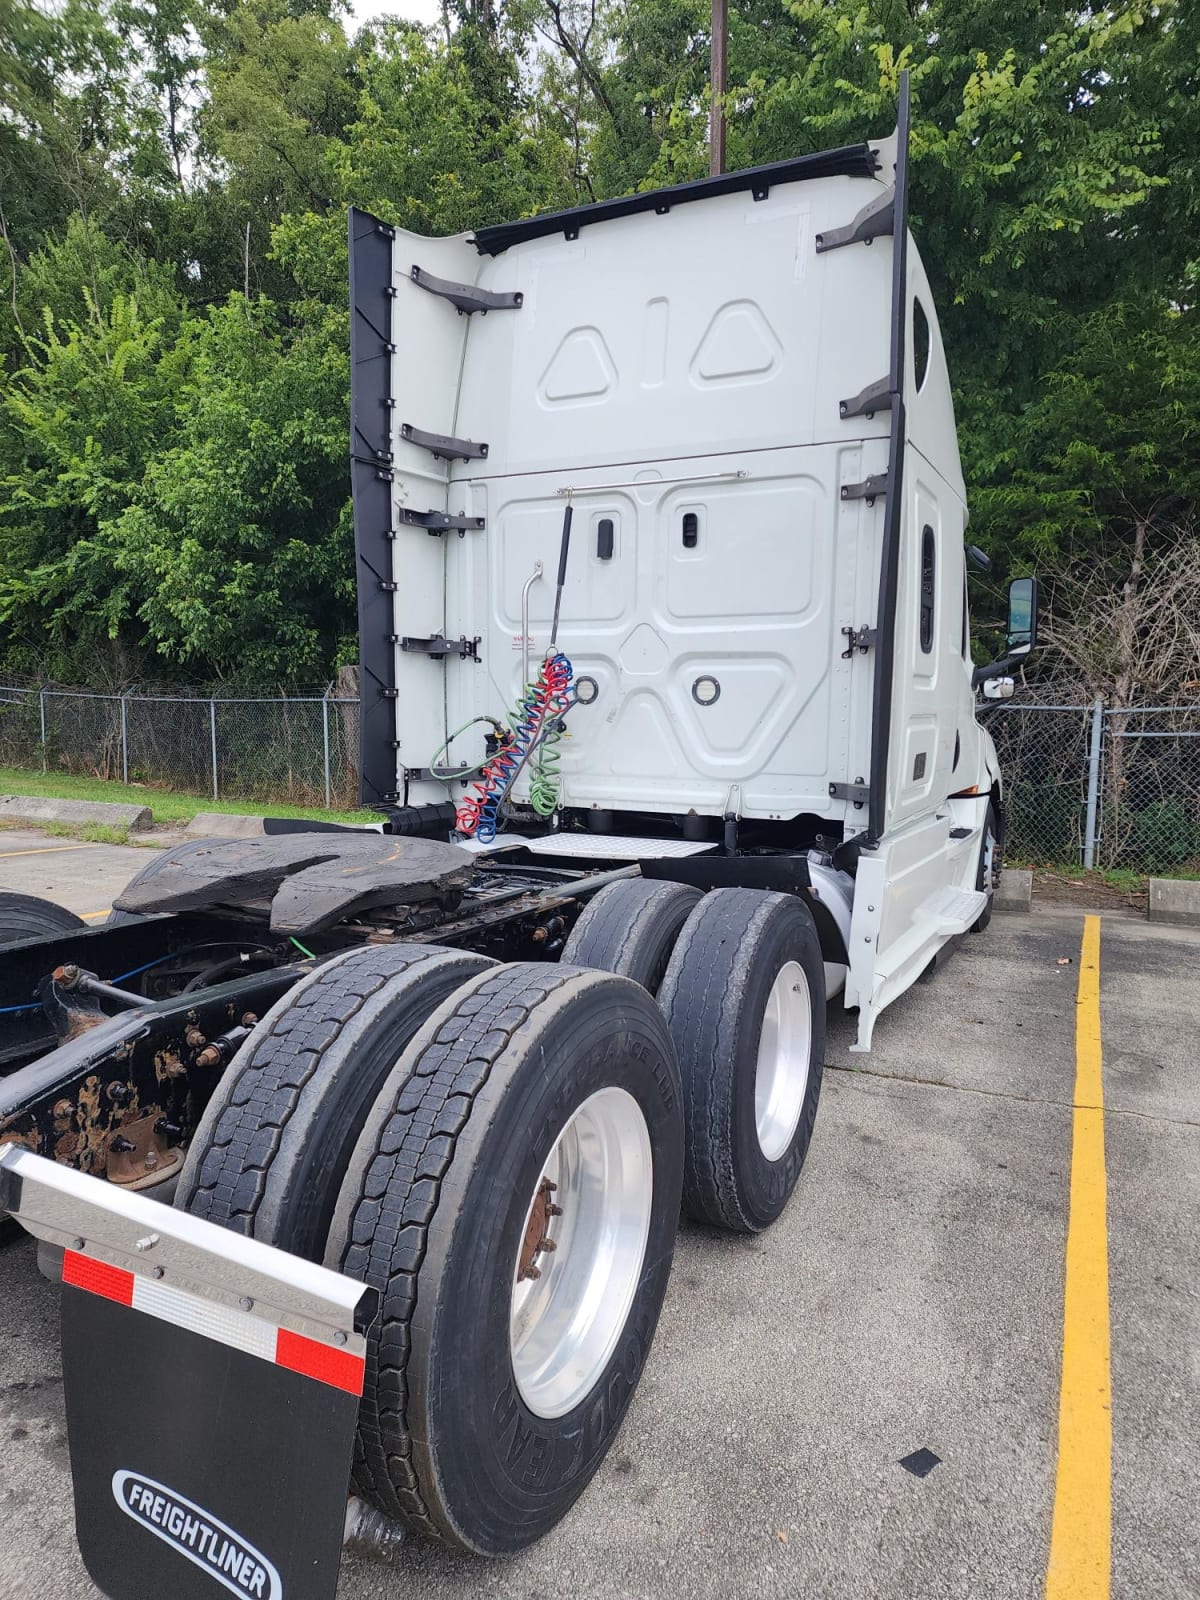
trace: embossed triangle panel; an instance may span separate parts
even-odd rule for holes
[[[782,358],[782,347],[758,305],[751,301],[743,300],[728,303],[719,309],[710,323],[693,359],[691,368],[693,379],[708,383],[765,381],[775,372]]]
[[[615,365],[603,337],[597,328],[586,326],[575,328],[564,336],[545,370],[539,388],[541,398],[545,403],[558,404],[585,401],[594,403],[602,399],[615,385],[617,376]]]

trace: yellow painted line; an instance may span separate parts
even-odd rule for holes
[[[1109,1600],[1111,1569],[1111,1474],[1112,1440],[1108,1260],[1100,999],[1100,917],[1086,916],[1080,957],[1076,1020],[1076,1064],[1069,1222],[1067,1235],[1063,1347],[1056,1486],[1050,1551],[1045,1590],[1046,1600]]]
[[[82,920],[86,921],[90,921],[106,917],[110,914],[112,907],[107,907],[100,910],[87,913],[81,913]]]
[[[88,849],[96,847],[89,844],[77,844],[76,846],[56,847],[39,847],[9,852],[0,852],[0,859],[10,858],[29,855],[47,853],[61,853]]]

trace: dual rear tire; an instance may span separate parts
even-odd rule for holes
[[[587,1486],[621,1422],[651,1345],[669,1274],[683,1186],[681,1084],[666,1023],[648,993],[628,979],[556,964],[498,965],[479,956],[425,945],[354,951],[323,965],[268,1012],[221,1080],[192,1140],[175,1203],[208,1219],[330,1265],[376,1288],[382,1309],[371,1331],[353,1470],[354,1488],[384,1512],[451,1546],[486,1554],[512,1553],[548,1531]]]
[[[463,951],[404,944],[355,950],[325,962],[265,1015],[219,1082],[193,1137],[177,1191],[177,1206],[365,1281],[380,1293],[380,1314],[371,1330],[353,1468],[354,1489],[386,1514],[453,1547],[484,1554],[512,1553],[549,1531],[581,1494],[609,1448],[643,1370],[665,1294],[681,1205],[701,1220],[748,1232],[767,1226],[784,1207],[812,1137],[823,1047],[823,963],[809,913],[794,897],[747,890],[698,891],[629,880],[576,931],[570,953],[590,964],[499,964]],[[623,972],[597,971],[601,957]]]

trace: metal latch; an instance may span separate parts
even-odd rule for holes
[[[455,306],[460,315],[478,312],[484,315],[490,310],[520,309],[523,303],[523,294],[519,292],[495,292],[437,277],[415,264],[411,268],[411,280],[427,292],[446,299]]]
[[[868,505],[872,505],[877,497],[885,496],[888,488],[888,474],[884,472],[870,475],[863,481],[842,485],[840,491],[840,500],[845,501],[864,499]]]
[[[460,532],[482,530],[485,525],[485,519],[480,517],[446,513],[434,510],[423,512],[402,508],[399,513],[400,521],[407,525],[421,527],[434,536],[439,536],[447,531],[456,530]]]
[[[452,656],[479,661],[478,648],[481,641],[480,635],[470,639],[463,635],[457,640],[451,640],[441,634],[429,637],[401,636],[400,647],[403,652],[424,654],[438,659]]]
[[[876,644],[877,630],[865,625],[858,629],[848,626],[842,628],[841,633],[848,640],[847,648],[841,652],[842,659],[850,659],[856,649],[864,654]]]
[[[829,793],[831,798],[850,802],[857,808],[861,808],[869,800],[869,787],[863,778],[859,777],[853,783],[847,782],[834,782],[829,784]]]
[[[429,450],[436,459],[457,460],[485,459],[489,449],[488,443],[478,443],[449,436],[426,432],[409,423],[401,423],[400,434],[405,440]]]

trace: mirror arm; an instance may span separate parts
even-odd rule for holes
[[[989,664],[974,667],[972,675],[972,688],[976,689],[991,679],[1005,675],[1023,663],[1029,654],[1028,648],[1014,653],[1007,654]]]

